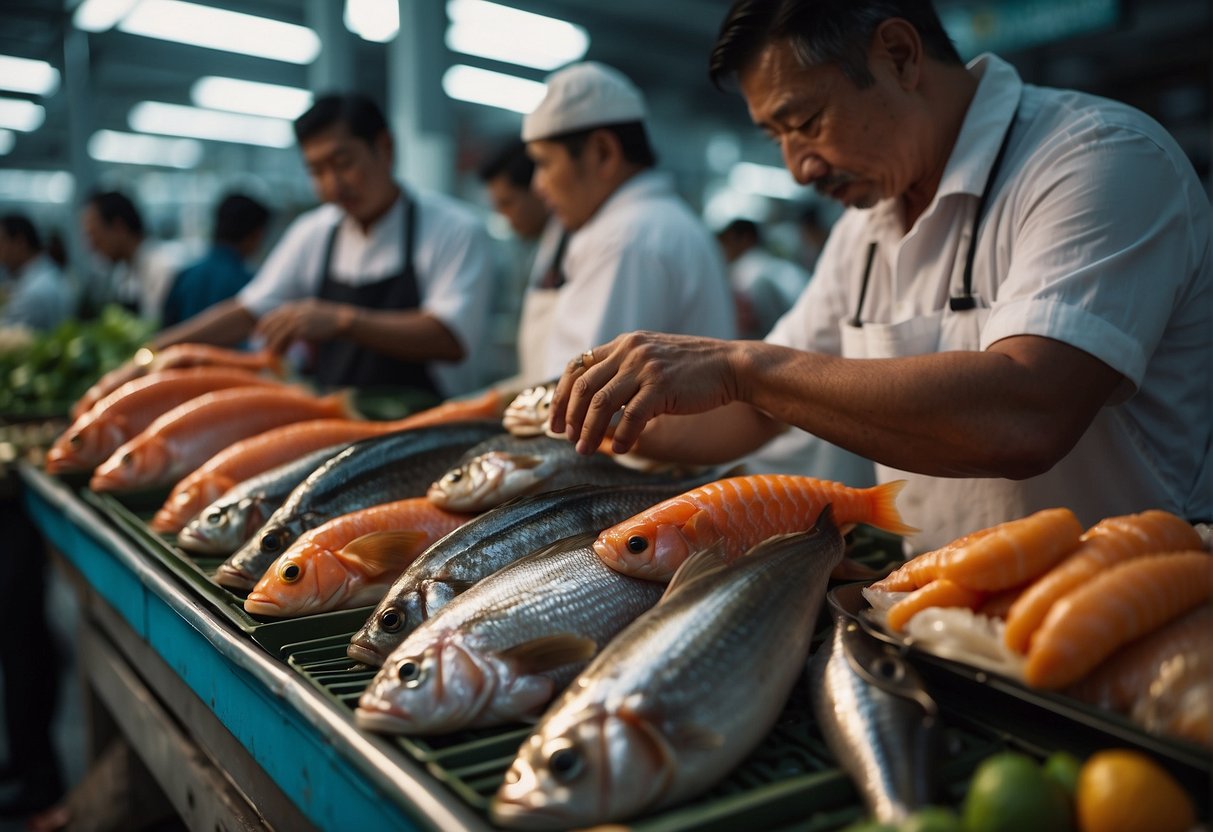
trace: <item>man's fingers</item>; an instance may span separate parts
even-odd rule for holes
[[[626,453],[634,447],[649,421],[660,413],[662,393],[653,386],[643,386],[631,397],[624,407],[613,436],[612,451],[617,454]]]
[[[584,416],[573,425],[580,424],[580,429],[575,436],[578,452],[589,454],[598,449],[621,408],[630,400],[637,390],[637,383],[631,375],[617,375],[612,371],[606,382],[596,385],[592,376],[595,371],[605,369],[600,367],[586,373],[582,380],[591,388],[599,387],[584,398]],[[580,411],[579,403],[574,401],[574,407]],[[580,385],[575,385],[576,392]]]

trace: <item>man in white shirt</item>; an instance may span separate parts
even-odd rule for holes
[[[367,96],[346,94],[321,97],[295,123],[296,137],[318,196],[327,204],[301,215],[287,230],[254,278],[237,296],[159,334],[152,343],[157,348],[184,341],[234,344],[251,335],[262,338],[269,348],[280,352],[299,339],[315,347],[314,373],[321,384],[406,387],[429,391],[443,398],[481,387],[480,354],[493,286],[489,236],[471,209],[443,195],[402,188],[393,177],[395,145],[381,111]]]
[[[0,264],[15,282],[0,312],[0,326],[19,326],[38,331],[50,331],[72,315],[74,303],[73,292],[62,272],[44,251],[36,228],[25,215],[9,214],[0,218]]]
[[[549,292],[542,378],[556,377],[570,360],[588,348],[623,332],[640,329],[731,338],[735,333],[731,299],[720,253],[708,232],[677,195],[669,177],[652,169],[656,162],[644,125],[645,107],[640,91],[617,70],[591,61],[564,68],[548,78],[545,98],[523,121],[522,138],[536,166],[534,187],[570,235],[553,288],[532,288],[528,294]]]
[[[164,244],[148,239],[142,215],[129,197],[118,191],[98,192],[89,195],[81,211],[82,230],[90,248],[111,266],[111,272],[104,277],[108,284],[91,292],[100,303],[116,302],[150,321],[158,319],[174,276],[181,265]]]
[[[990,55],[962,64],[931,7],[916,3],[739,1],[728,14],[712,57],[713,79],[738,78],[753,120],[781,145],[789,171],[850,208],[835,226],[807,291],[762,344],[632,335],[595,349],[564,376],[554,402],[552,426],[577,438],[581,451],[597,445],[616,410],[625,409],[614,444],[661,458],[710,461],[754,446],[789,422],[878,462],[882,479],[909,476],[902,515],[924,531],[909,542],[918,551],[1045,506],[1069,505],[1086,525],[1112,515],[1159,507],[1196,521],[1213,516],[1213,325],[1213,261],[1209,202],[1188,159],[1157,122],[1126,106],[1079,93],[1025,86],[1010,65]]]

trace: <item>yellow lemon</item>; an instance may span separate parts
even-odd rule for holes
[[[1147,756],[1138,752],[1122,749],[1111,749],[1094,754],[1080,770],[1076,795],[1080,829],[1085,832],[1184,832],[1195,824],[1195,812],[1192,800],[1173,777]]]

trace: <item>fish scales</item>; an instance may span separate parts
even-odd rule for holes
[[[704,480],[700,478],[678,482],[604,487],[581,485],[519,498],[479,516],[434,544],[403,572],[361,630],[353,638],[349,657],[376,666],[412,631],[457,593],[455,588],[471,586],[519,558],[571,535],[598,532]],[[393,624],[394,630],[385,629],[385,620]]]
[[[470,447],[503,430],[499,421],[478,420],[411,429],[358,441],[325,462],[296,487],[255,536],[221,566],[215,578],[222,585],[238,589],[249,589],[274,560],[303,532],[339,515],[385,502],[417,496],[424,496],[429,483],[441,472],[448,470]]]

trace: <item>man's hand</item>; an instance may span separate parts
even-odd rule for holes
[[[294,340],[301,340],[322,343],[341,337],[348,333],[360,310],[353,306],[316,299],[308,299],[286,304],[261,316],[256,325],[255,334],[263,337],[267,348],[278,353],[284,352]]]
[[[620,336],[605,345],[589,350],[571,361],[561,377],[551,404],[551,430],[565,433],[582,454],[592,453],[598,448],[618,411],[623,411],[613,435],[612,451],[623,454],[635,445],[647,423],[659,414],[700,414],[741,398],[735,342],[699,337],[637,331]]]

